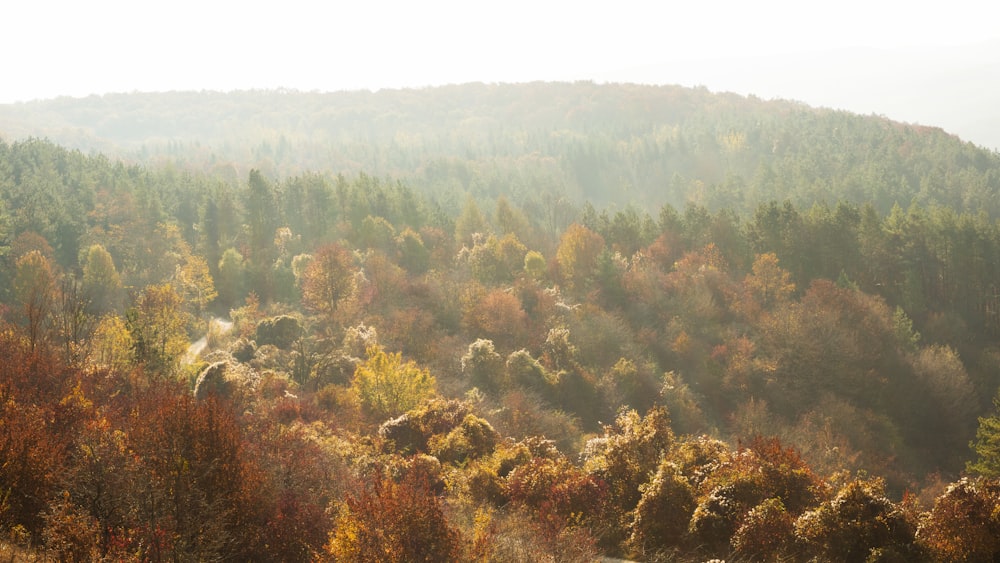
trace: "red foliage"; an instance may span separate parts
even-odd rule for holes
[[[377,473],[362,483],[359,492],[348,497],[328,546],[328,553],[336,561],[360,562],[377,561],[388,562],[449,561],[458,559],[460,546],[458,532],[448,524],[443,512],[441,503],[419,472],[411,472],[400,482],[391,481]]]
[[[574,466],[564,459],[534,458],[529,463],[517,467],[507,476],[506,485],[509,497],[514,503],[523,505],[535,511],[539,520],[550,533],[555,535],[568,526],[590,522],[595,523],[600,521],[603,507],[608,498],[608,489],[603,481]]]

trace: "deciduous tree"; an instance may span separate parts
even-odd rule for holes
[[[363,407],[374,419],[381,420],[398,415],[414,407],[435,392],[435,378],[425,369],[421,368],[411,361],[403,362],[399,353],[388,353],[376,346],[368,349],[368,357],[355,371],[352,386],[357,392]]]

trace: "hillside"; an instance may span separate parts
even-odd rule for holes
[[[356,94],[320,128],[306,112],[284,129],[304,98],[321,107],[327,95],[288,93],[130,95],[89,100],[122,117],[93,128],[132,136],[108,154],[83,152],[38,139],[0,141],[0,454],[0,550],[74,561],[250,560],[255,561],[592,561],[600,555],[655,561],[753,560],[918,561],[993,560],[1000,554],[1000,344],[1000,217],[987,205],[997,198],[997,157],[938,131],[805,107],[684,89],[535,84]],[[193,118],[146,117],[129,103],[186,98]],[[279,167],[348,156],[353,165],[282,174]],[[189,127],[220,140],[152,142]],[[266,104],[275,115],[266,142],[260,134]]]
[[[568,196],[573,203],[683,207],[690,200],[716,210],[723,207],[750,210],[769,200],[789,200],[802,207],[821,201],[873,202],[881,213],[895,205],[937,205],[1000,216],[998,157],[935,128],[906,125],[875,116],[861,116],[777,100],[770,101],[677,86],[599,85],[591,83],[534,83],[530,84],[471,84],[424,89],[320,93],[285,91],[140,93],[71,98],[0,106],[0,131],[8,140],[36,136],[88,152],[94,150],[145,163],[175,162],[180,168],[211,173],[236,183],[255,167],[273,180],[316,170],[394,178],[441,199],[456,213],[465,193],[485,200],[502,194],[527,208]]]

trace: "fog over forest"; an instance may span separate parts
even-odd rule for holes
[[[438,0],[416,4],[387,0],[326,6],[295,0],[276,6],[178,0],[168,6],[101,0],[84,4],[57,1],[11,5],[0,44],[8,59],[0,89],[0,562],[341,561],[651,561],[975,562],[1000,560],[1000,156],[1000,37],[978,1],[957,0],[945,8],[847,0],[818,12],[784,0],[653,6],[636,0],[605,6],[519,0],[488,7]]]

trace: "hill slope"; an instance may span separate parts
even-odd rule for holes
[[[601,204],[682,205],[691,200],[714,209],[730,207],[748,210],[771,199],[789,199],[798,204],[872,201],[883,212],[896,203],[946,206],[1000,216],[1000,157],[937,129],[897,123],[884,118],[808,107],[801,104],[672,86],[600,85],[589,83],[534,83],[530,84],[472,84],[415,90],[324,93],[279,91],[138,93],[72,98],[0,106],[0,133],[11,139],[37,135],[83,151],[96,150],[148,162],[171,160],[239,182],[254,167],[275,178],[316,170],[395,177],[456,203],[465,192],[485,200],[503,193],[521,205],[541,203],[540,194],[554,194]]]

